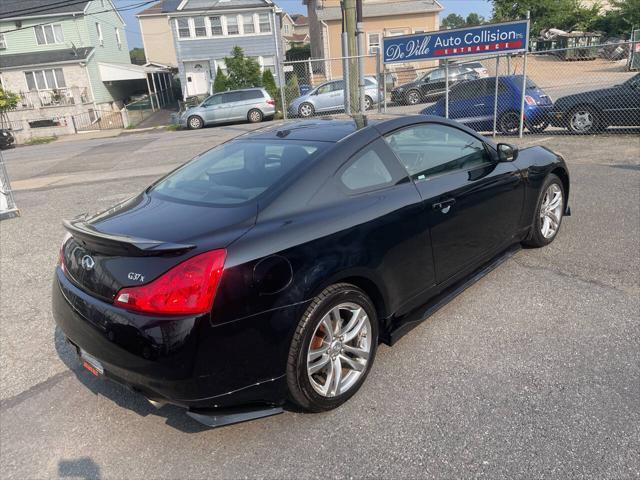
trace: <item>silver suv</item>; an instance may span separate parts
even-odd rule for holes
[[[248,121],[252,123],[260,122],[266,118],[271,118],[276,114],[275,102],[266,90],[262,88],[251,88],[240,90],[228,91],[214,94],[195,107],[190,108],[180,115],[179,124],[190,129],[198,129],[210,124],[223,122],[242,121]]]

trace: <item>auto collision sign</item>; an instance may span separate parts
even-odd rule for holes
[[[486,25],[461,29],[449,30],[383,38],[384,63],[405,62],[433,59],[440,59],[474,55],[497,54],[522,51],[526,50],[528,39],[528,20]]]

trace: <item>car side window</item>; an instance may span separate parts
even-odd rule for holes
[[[222,98],[222,103],[228,103],[240,101],[242,100],[243,92],[228,92],[230,93],[225,93],[222,95],[223,99]]]
[[[332,83],[332,91],[340,91],[344,90],[345,86],[344,81],[337,81]]]
[[[466,170],[489,163],[492,161],[482,141],[467,133],[453,127],[437,124],[418,124],[387,134],[384,138],[414,180],[422,180],[459,170]]]
[[[438,69],[439,70],[434,70],[429,76],[429,81],[437,81],[445,78],[444,70]]]
[[[222,95],[214,95],[210,97],[204,102],[203,106],[207,107],[220,104],[222,101]]]
[[[369,146],[354,156],[346,167],[342,172],[340,179],[346,188],[352,191],[357,191],[365,189],[373,189],[389,185],[392,183],[393,178],[384,162],[373,146]]]
[[[316,93],[319,94],[324,94],[329,93],[332,89],[332,83],[326,83],[328,84],[321,85],[318,89]]]
[[[259,90],[249,90],[242,92],[242,100],[251,100],[256,99],[263,98],[262,92]]]

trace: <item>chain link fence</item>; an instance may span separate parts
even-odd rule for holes
[[[640,55],[640,41],[616,42],[587,48],[579,47],[539,51],[523,54],[468,58],[430,66],[411,64],[382,66],[377,55],[361,57],[365,64],[365,106],[367,110],[398,114],[412,114],[421,113],[451,118],[483,133],[507,135],[517,135],[522,126],[523,133],[568,134],[594,134],[606,131],[640,132],[640,80],[634,55]],[[357,79],[354,85],[345,82],[343,72],[358,68],[358,57],[351,58],[313,59],[282,63],[286,84],[278,101],[278,109],[283,111],[285,118],[304,118],[343,113],[352,114],[360,112]]]
[[[364,111],[372,111],[381,109],[385,99],[385,86],[382,80],[382,69],[379,57],[375,55],[324,59],[312,59],[284,62],[282,67],[285,77],[285,84],[281,91],[277,109],[282,111],[285,118],[306,118],[340,113],[355,114]],[[360,62],[362,62],[365,73],[364,84],[360,86],[357,74]],[[361,100],[361,88],[364,92]],[[355,76],[349,73],[355,71]]]

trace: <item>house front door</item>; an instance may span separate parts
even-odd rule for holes
[[[185,62],[185,71],[187,90],[187,95],[189,96],[204,95],[209,93],[209,61],[202,61],[200,62]]]

